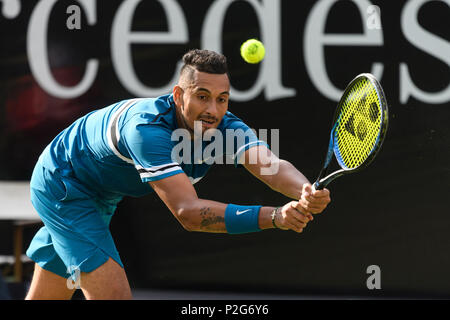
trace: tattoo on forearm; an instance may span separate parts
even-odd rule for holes
[[[206,230],[213,231],[211,230],[220,231],[223,229],[223,226],[217,226],[217,224],[220,224],[225,222],[224,218],[220,216],[216,216],[209,207],[204,207],[200,209],[201,220],[201,224],[200,225],[202,230]]]

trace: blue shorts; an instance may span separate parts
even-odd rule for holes
[[[123,266],[109,229],[110,220],[114,213],[116,205],[106,205],[90,192],[74,177],[66,174],[61,174],[58,170],[52,172],[44,167],[39,162],[34,169],[31,181],[31,200],[34,207],[43,221],[44,225],[34,237],[26,253],[31,259],[44,269],[66,278],[71,277],[76,281],[75,276],[82,272],[91,272],[106,262],[110,257],[122,267]]]

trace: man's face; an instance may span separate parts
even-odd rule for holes
[[[219,125],[228,108],[230,84],[227,74],[212,74],[201,72],[195,70],[191,81],[185,82],[184,89],[179,85],[175,86],[173,91],[174,95],[174,100],[177,107],[177,119],[179,126],[188,129],[192,133],[194,130],[194,121],[201,121],[202,127],[202,132],[208,129],[215,128]]]

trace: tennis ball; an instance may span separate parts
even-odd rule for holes
[[[255,39],[250,39],[246,41],[241,45],[240,51],[242,58],[248,63],[250,63],[255,64],[260,62],[264,58],[265,54],[265,49],[263,43]]]

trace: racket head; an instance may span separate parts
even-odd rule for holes
[[[333,144],[333,150],[337,160],[342,169],[356,171],[368,166],[373,160],[381,147],[386,135],[388,124],[388,108],[384,92],[378,80],[371,74],[365,73],[357,76],[347,87],[338,105],[335,121],[332,132]]]
[[[335,112],[328,150],[325,160],[324,166],[315,185],[316,189],[320,189],[324,187],[334,179],[344,174],[358,171],[368,166],[373,160],[380,149],[385,138],[388,126],[388,106],[384,92],[378,80],[371,74],[367,73],[363,73],[354,78],[349,84],[345,90],[339,102]],[[333,152],[341,169],[324,178],[323,177],[331,161]]]

